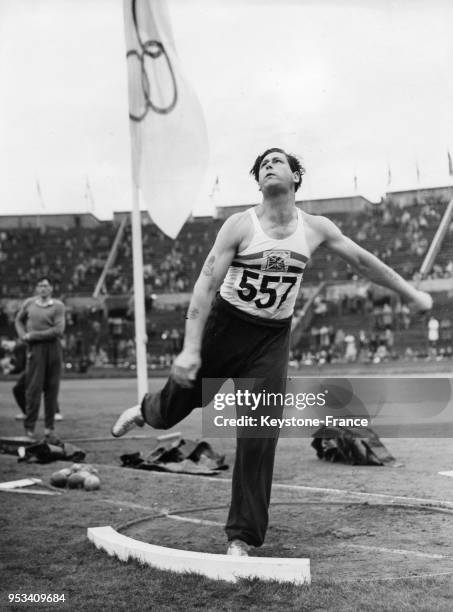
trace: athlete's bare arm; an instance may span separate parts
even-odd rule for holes
[[[201,272],[195,284],[186,318],[185,335],[183,350],[174,360],[171,374],[175,381],[182,386],[190,387],[201,364],[200,352],[203,332],[211,307],[216,292],[225,278],[227,271],[247,232],[247,221],[241,212],[228,218],[220,230],[213,246],[204,264]]]
[[[397,273],[369,252],[344,235],[334,223],[325,217],[313,217],[312,220],[316,219],[314,226],[320,235],[320,243],[349,263],[359,273],[374,282],[397,292],[406,299],[414,302],[420,311],[425,311],[432,308],[433,300],[428,293],[417,290]]]

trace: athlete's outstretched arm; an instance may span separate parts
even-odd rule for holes
[[[215,294],[226,275],[228,268],[236,253],[241,236],[241,215],[234,215],[227,219],[218,234],[214,244],[204,264],[201,272],[195,284],[186,318],[185,334],[183,350],[174,360],[171,375],[181,386],[191,386],[191,381],[195,379],[198,370],[201,364],[201,344],[203,332]]]
[[[433,301],[431,297],[428,293],[418,290],[405,280],[397,273],[371,253],[361,247],[343,234],[335,224],[326,218],[320,218],[321,226],[324,238],[323,245],[346,261],[356,270],[362,275],[374,282],[397,292],[409,301],[413,301],[419,310],[426,311],[432,308]]]

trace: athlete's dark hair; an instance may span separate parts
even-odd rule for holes
[[[302,165],[301,161],[294,154],[289,154],[281,148],[276,147],[268,149],[263,153],[257,157],[250,171],[250,173],[255,179],[258,183],[259,176],[259,172],[262,160],[264,159],[266,155],[272,152],[278,152],[283,153],[286,157],[292,172],[298,172],[300,177],[298,182],[295,185],[295,191],[297,191],[302,183],[302,177],[305,173],[305,169]]]
[[[42,276],[36,279],[36,285],[44,281],[47,281],[52,287],[53,285],[53,283],[50,277],[45,275]]]

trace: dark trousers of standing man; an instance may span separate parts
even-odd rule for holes
[[[26,414],[26,374],[25,369],[20,375],[12,389],[13,394],[16,402],[19,407],[24,415]]]
[[[26,371],[24,370],[20,375],[12,389],[13,394],[16,402],[18,406],[21,410],[24,416],[26,413]],[[59,413],[59,407],[57,402],[56,414]]]
[[[237,387],[245,384],[237,379],[259,379],[250,391],[264,391],[268,393],[284,393],[287,371],[290,329],[290,318],[282,320],[259,319],[237,309],[218,296],[208,319],[204,332],[201,352],[202,364],[193,388],[182,388],[170,378],[164,388],[158,393],[145,395],[141,406],[144,419],[150,425],[158,429],[168,429],[183,419],[195,408],[208,403],[202,396],[202,378],[224,379],[233,378]],[[266,428],[261,437],[259,431],[255,437],[245,437],[238,432],[230,509],[225,530],[229,541],[238,538],[253,546],[259,546],[263,543],[267,529],[275,453],[279,430]],[[279,417],[283,413],[280,405],[272,410],[272,417]]]
[[[29,431],[34,431],[39,412],[42,392],[44,393],[45,423],[45,429],[54,430],[54,416],[58,406],[58,396],[62,367],[62,353],[61,344],[58,338],[54,340],[30,343],[27,353],[26,374],[26,415],[24,421],[24,428]]]

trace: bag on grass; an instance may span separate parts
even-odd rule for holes
[[[331,462],[342,462],[351,465],[375,465],[380,466],[393,464],[395,459],[381,442],[378,436],[370,427],[361,429],[341,427],[325,426],[321,426],[313,435],[314,439],[311,444],[316,451],[318,458]]]

